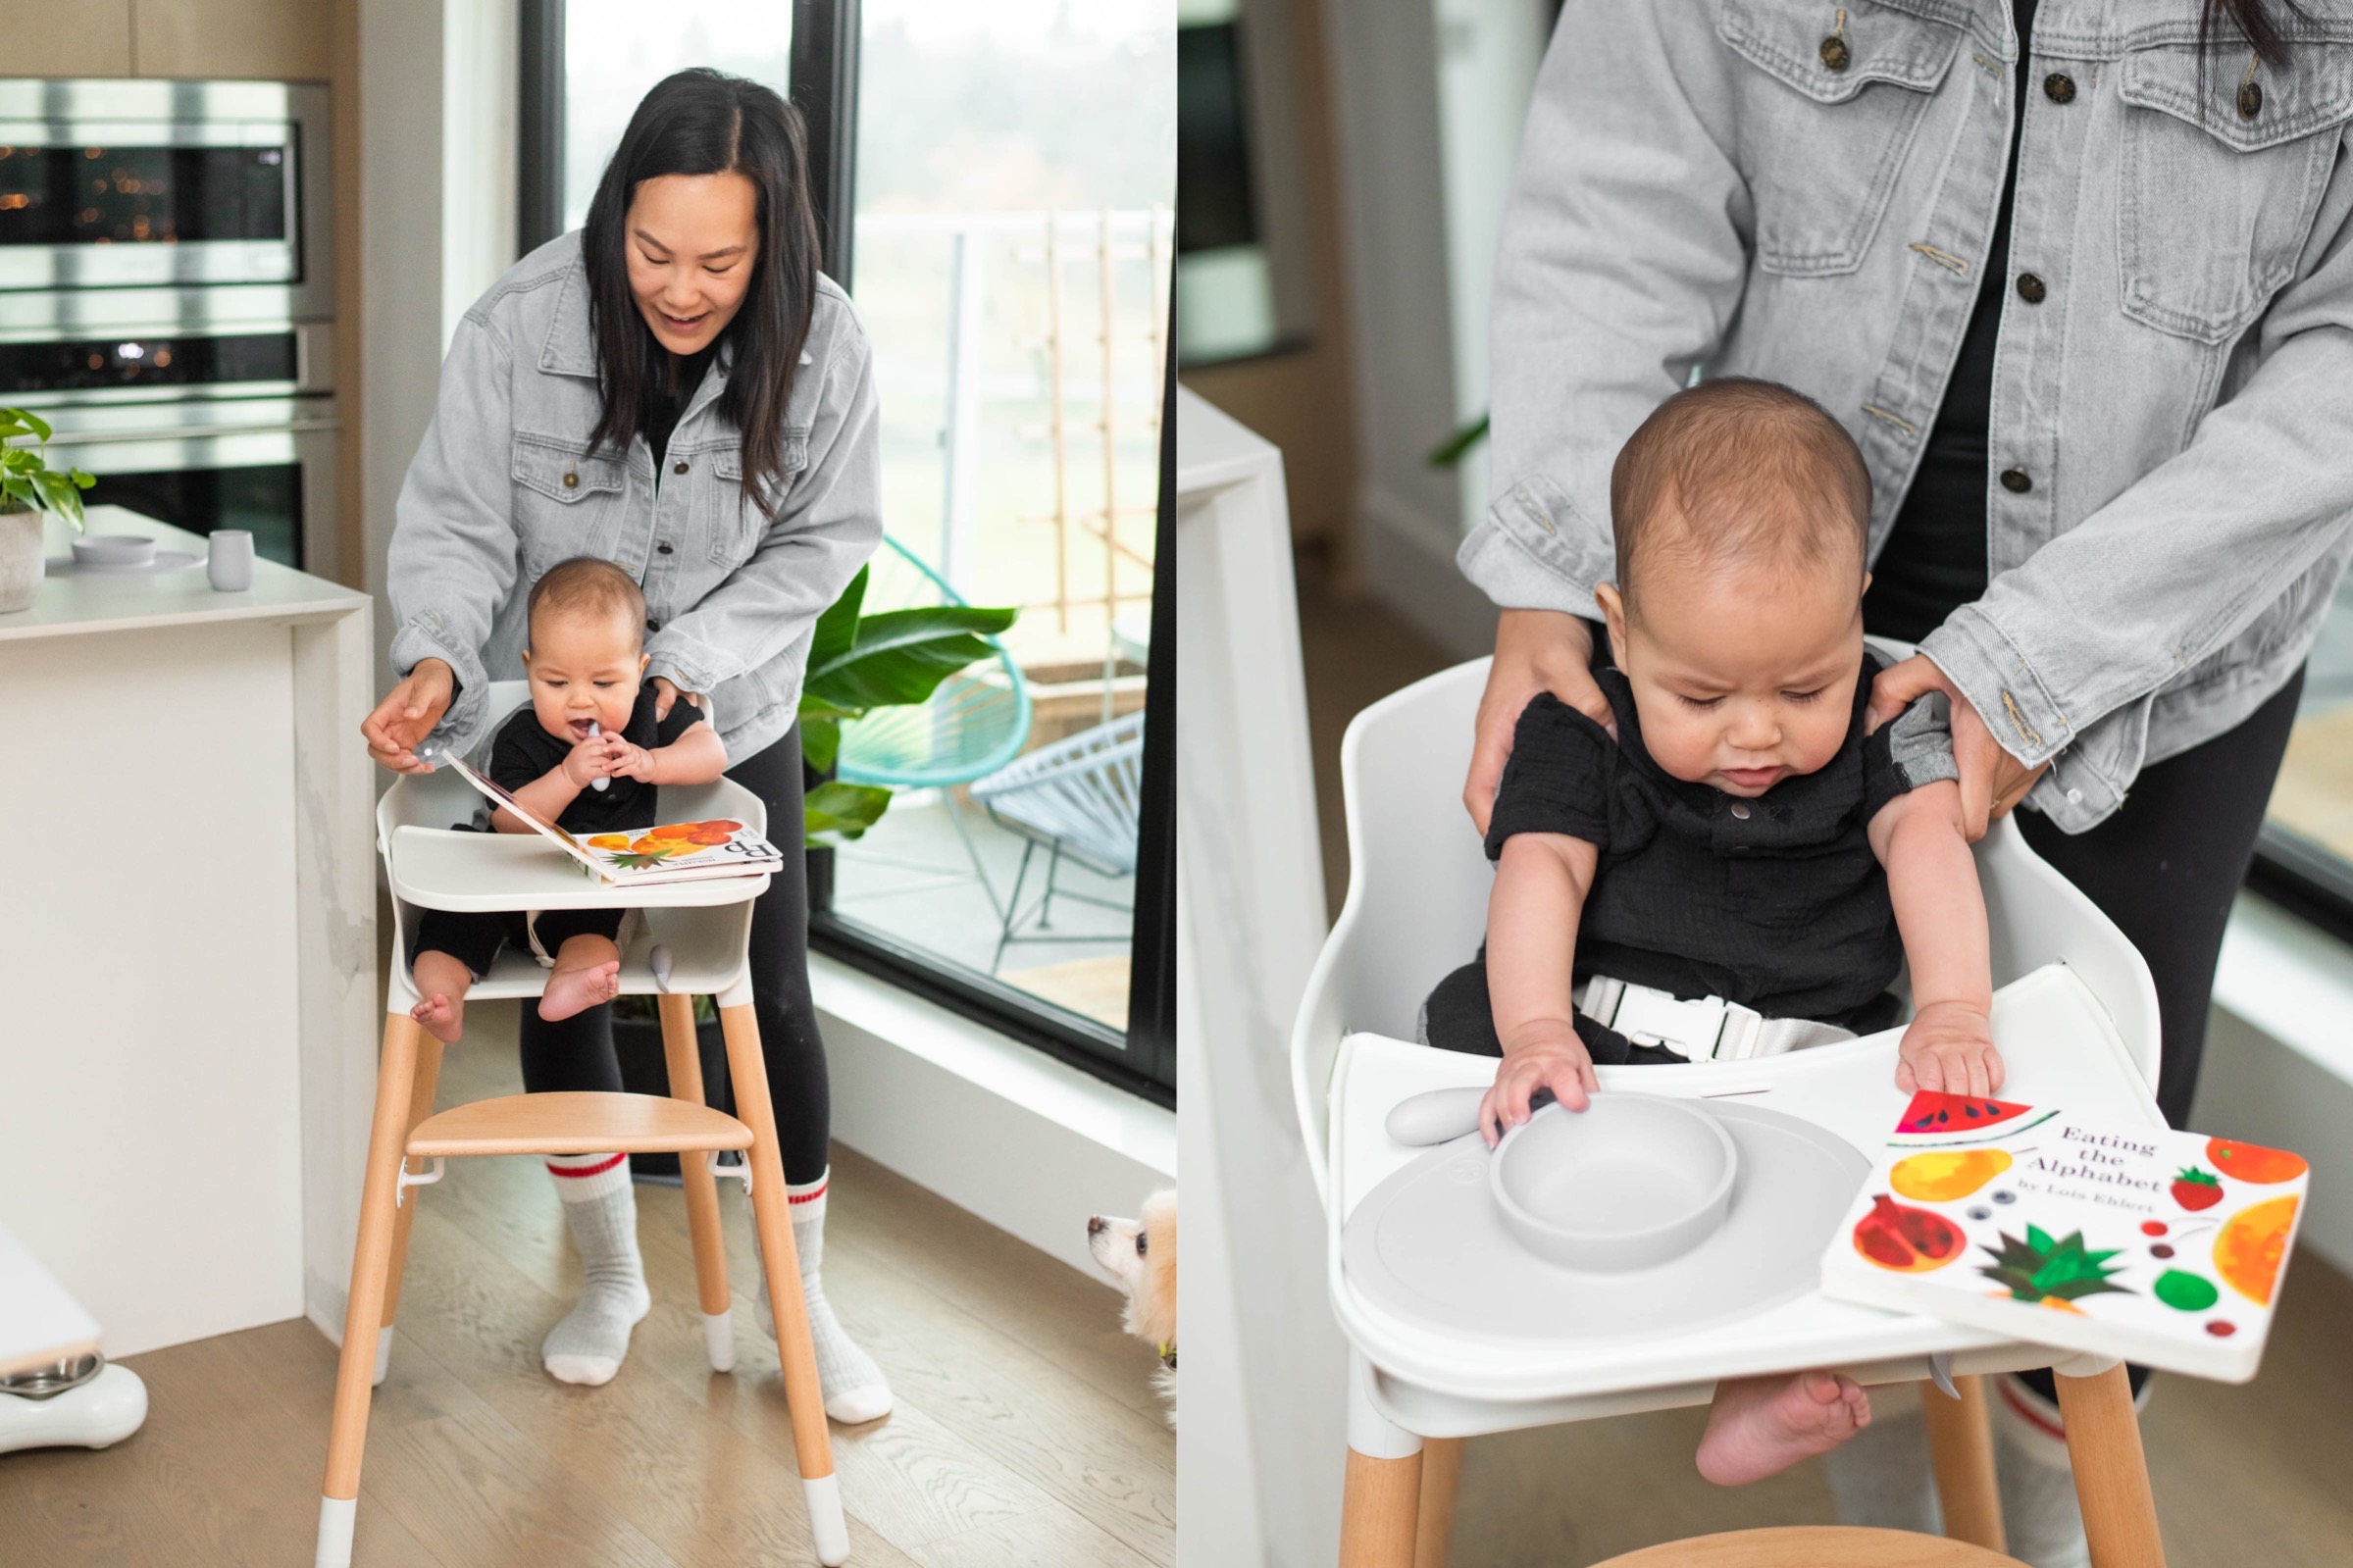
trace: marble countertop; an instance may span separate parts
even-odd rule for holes
[[[53,567],[28,610],[0,615],[0,641],[159,628],[247,619],[295,620],[338,617],[370,602],[366,594],[267,560],[257,560],[253,588],[229,594],[212,589],[202,565],[154,575],[93,573]],[[158,539],[160,548],[185,550],[204,556],[205,538],[117,506],[93,506],[86,511],[87,533],[141,533]],[[46,523],[44,553],[52,559],[71,554],[72,529],[52,517]]]

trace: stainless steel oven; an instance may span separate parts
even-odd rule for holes
[[[324,577],[338,577],[335,466],[336,434],[328,89],[320,84],[222,81],[0,79],[0,402],[29,408],[53,424],[52,460],[98,476],[85,501],[122,505],[196,532],[246,528],[262,555]]]
[[[0,325],[60,328],[214,320],[323,321],[332,316],[328,89],[318,84],[230,81],[102,80],[0,78]]]

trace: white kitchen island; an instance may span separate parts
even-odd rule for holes
[[[249,591],[214,592],[202,567],[151,578],[53,573],[29,610],[0,616],[0,1219],[97,1319],[116,1356],[306,1314],[338,1338],[353,1244],[379,1029],[372,828],[377,782],[357,731],[375,696],[369,596],[264,561]],[[151,533],[162,547],[204,551],[203,539],[116,508],[91,508],[89,531]],[[67,555],[71,533],[51,520],[48,554]]]

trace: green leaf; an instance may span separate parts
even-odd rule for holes
[[[812,670],[846,654],[852,645],[869,578],[868,568],[862,566],[837,601],[821,615],[814,630],[807,665]]]
[[[838,758],[841,740],[841,726],[838,720],[828,717],[811,718],[804,709],[799,721],[802,757],[806,766],[821,773],[830,771]]]
[[[1450,469],[1458,467],[1468,451],[1489,433],[1490,416],[1482,415],[1476,423],[1458,431],[1431,451],[1426,458],[1427,465],[1436,469]]]
[[[78,530],[82,521],[82,504],[80,494],[65,476],[44,469],[31,477],[45,508],[70,522]]]
[[[858,838],[881,818],[890,805],[892,791],[887,787],[831,781],[808,792],[804,801],[804,842],[811,847],[832,847]]]
[[[841,707],[809,694],[804,690],[796,712],[802,721],[827,720],[851,720],[862,716],[865,709]]]
[[[945,605],[880,613],[861,620],[849,649],[828,660],[812,660],[805,687],[818,700],[840,707],[862,709],[878,706],[920,703],[928,699],[941,681],[995,651],[982,637],[1005,630],[1018,613],[1013,610]]]
[[[52,435],[52,427],[41,418],[26,410],[12,407],[0,409],[0,440],[29,433],[44,443]]]
[[[41,502],[31,478],[14,471],[0,472],[0,493],[29,509],[38,509]]]

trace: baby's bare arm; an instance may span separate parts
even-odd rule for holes
[[[1582,1109],[1595,1083],[1590,1059],[1574,1030],[1572,961],[1582,905],[1598,865],[1598,850],[1592,842],[1557,834],[1515,834],[1505,842],[1490,899],[1486,966],[1490,1004],[1504,1054],[1495,1083],[1481,1106],[1481,1125],[1490,1141],[1527,1118],[1529,1097],[1546,1086],[1570,1109]]]
[[[728,764],[725,746],[709,722],[697,722],[685,731],[674,743],[642,753],[649,760],[646,772],[635,776],[654,784],[687,784],[710,783],[723,776]]]
[[[1983,896],[1965,831],[1959,784],[1941,780],[1901,795],[1873,817],[1867,832],[1872,848],[1884,867],[1911,975],[1915,1016],[1900,1044],[1899,1088],[1987,1094],[2000,1090],[2006,1074],[1989,1033],[1991,989],[1988,925]]]

